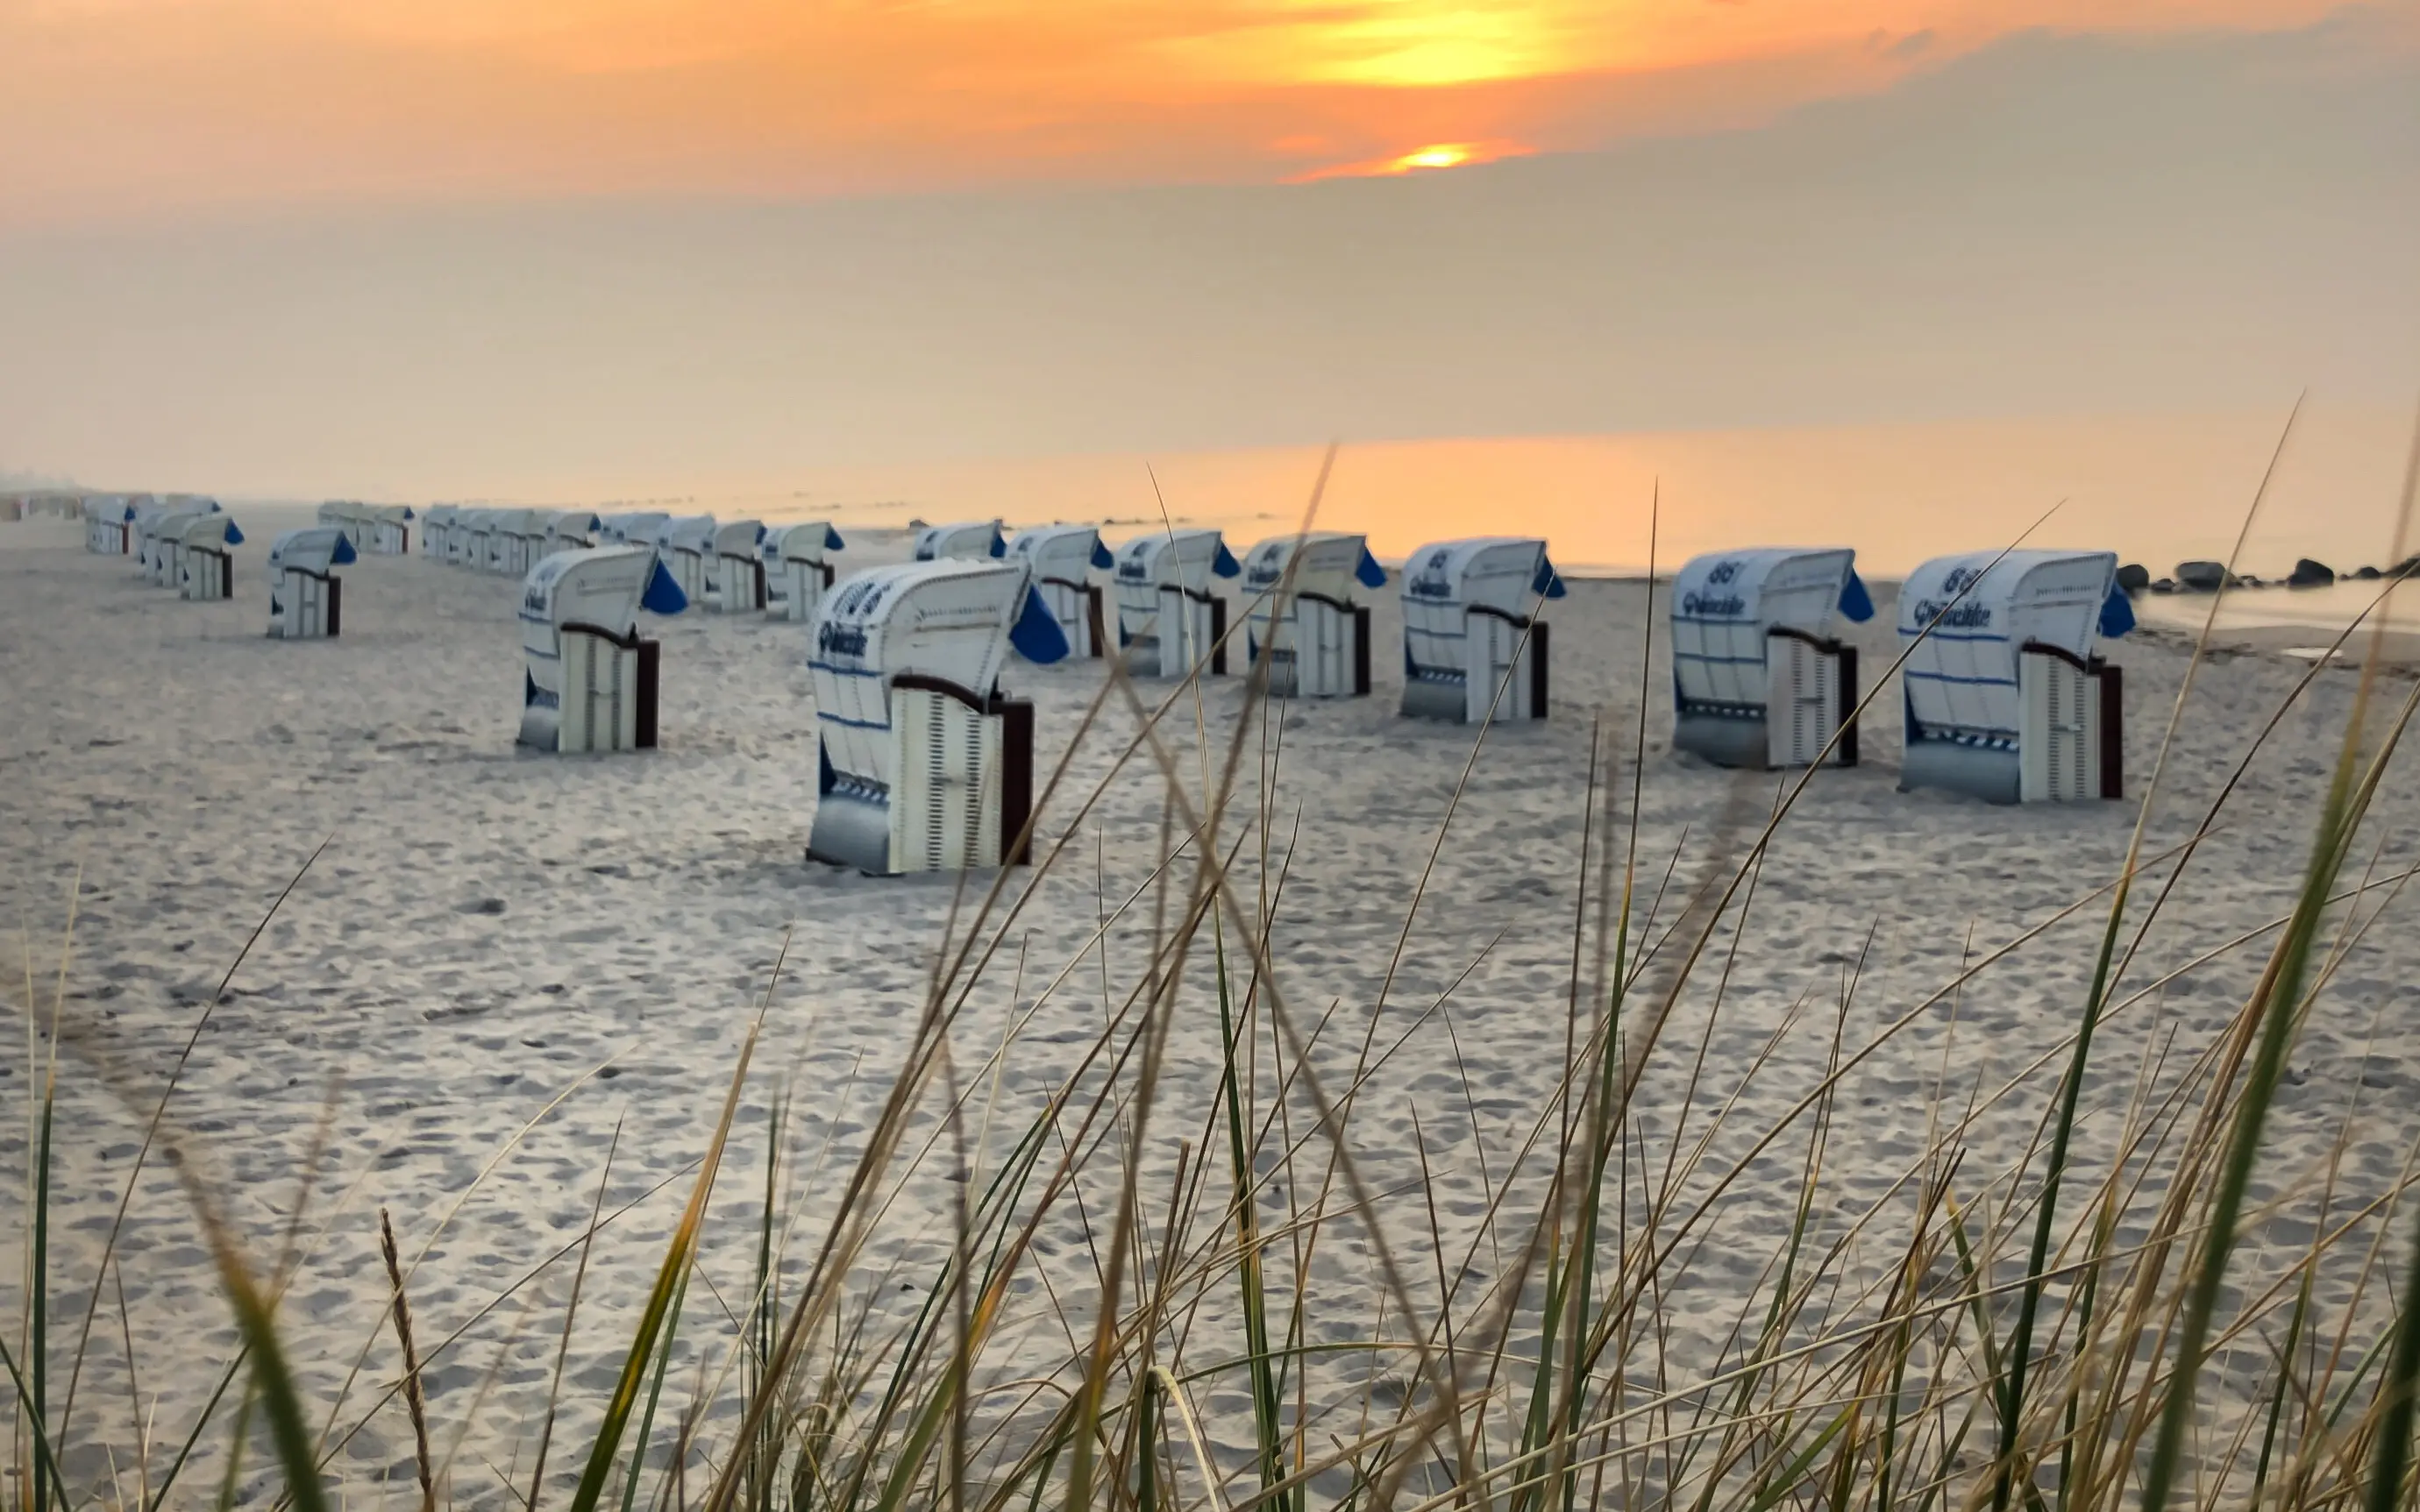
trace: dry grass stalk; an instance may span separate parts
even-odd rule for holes
[[[436,1502],[425,1394],[411,1318],[399,1256],[389,1211],[380,1208],[381,1250],[392,1288],[391,1314],[404,1361],[403,1390],[414,1439],[416,1470],[422,1495],[422,1512],[434,1512]]]

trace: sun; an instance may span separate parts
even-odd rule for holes
[[[1295,176],[1291,181],[1305,182],[1349,177],[1397,177],[1466,167],[1530,154],[1536,149],[1523,143],[1503,140],[1432,144],[1395,156],[1314,168]]]

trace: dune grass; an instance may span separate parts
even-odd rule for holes
[[[75,1399],[140,1167],[184,1147],[163,1088],[97,1272],[59,1289],[48,1236],[59,1034],[72,962],[23,985],[31,1096],[24,1307],[0,1338],[11,1414],[8,1508],[174,1507],[250,1493],[302,1511],[371,1502],[737,1512],[1224,1508],[1851,1509],[2410,1506],[2420,1353],[2420,1162],[2381,1192],[2343,1193],[2333,1158],[2316,1189],[2261,1196],[2257,1168],[2287,1060],[2317,1001],[2411,878],[2355,853],[2420,689],[2391,698],[2372,649],[2288,910],[2195,959],[2148,977],[2136,963],[2255,757],[2324,665],[2314,662],[2183,842],[2152,848],[2139,824],[2124,867],[1910,1003],[1860,1003],[1861,954],[1837,992],[1772,1032],[1743,1086],[1704,1086],[1726,991],[1759,966],[1740,954],[1767,848],[1807,779],[1743,798],[1691,842],[1701,868],[1640,851],[1644,726],[1600,721],[1575,790],[1579,855],[1565,905],[1533,922],[1570,949],[1559,1073],[1493,1165],[1469,1110],[1484,1212],[1449,1224],[1433,1183],[1374,1180],[1355,1134],[1365,1091],[1413,1032],[1455,1034],[1450,1005],[1391,1006],[1429,873],[1415,878],[1396,951],[1354,1013],[1311,1012],[1288,995],[1283,724],[1265,710],[1214,732],[1193,682],[1159,695],[1107,678],[1078,743],[1131,723],[1103,778],[1082,787],[1063,761],[1035,808],[1052,818],[1030,871],[965,878],[896,1072],[846,1158],[797,1147],[783,1099],[809,1094],[755,1071],[752,1028],[707,1140],[671,1185],[683,1208],[652,1277],[592,1269],[594,1236],[655,1194],[613,1206],[606,1151],[585,1232],[522,1278],[570,1272],[545,1419],[525,1480],[458,1476],[427,1421],[479,1410],[425,1393],[420,1376],[462,1335],[414,1339],[406,1249],[385,1235],[390,1297],[335,1400],[307,1399],[280,1339],[279,1303],[298,1266],[295,1234],[263,1265],[225,1217],[197,1161],[175,1161],[241,1343],[197,1415],[155,1453]],[[2102,914],[2086,997],[2014,1076],[1960,1083],[1947,1039],[1917,1157],[1885,1169],[1836,1138],[1842,1087],[1893,1041],[1946,1018],[2065,924]],[[1165,790],[1157,865],[1072,961],[1026,961],[1021,922],[1109,785],[1139,767]],[[1124,927],[1149,921],[1090,1042],[1054,1047],[1063,1072],[1039,1105],[998,1095],[1007,1044],[970,1054],[963,1026],[979,993],[1013,977],[1017,1003],[1058,991]],[[2099,1032],[2249,953],[2266,961],[2215,1038],[2160,1044],[2133,1068],[2098,1061]],[[568,1358],[584,1304],[604,1296],[633,1314],[611,1387],[572,1441]],[[353,1484],[341,1451],[368,1423],[408,1417],[415,1485]],[[1754,1168],[1794,1171],[1793,1208],[1757,1254],[1722,1223]],[[761,1190],[721,1190],[743,1106],[764,1106]],[[2235,1263],[2253,1227],[2291,1211],[2306,1236],[2250,1272]],[[1171,1065],[1178,1014],[1216,1016],[1218,1064]],[[898,1245],[908,1192],[946,1191],[941,1241]],[[1043,1257],[1073,1231],[1089,1295],[1063,1301]],[[1345,1317],[1322,1281],[1349,1251],[1369,1273]],[[1986,1119],[2032,1121],[2014,1160],[1974,1142]],[[101,1441],[115,1473],[70,1479],[62,1446]],[[1714,1295],[1732,1305],[1716,1349],[1687,1347]],[[1429,856],[1432,868],[1486,744],[1481,730]],[[708,1274],[714,1235],[744,1235],[746,1255]],[[1756,1273],[1744,1292],[1709,1282],[1722,1259]],[[784,992],[778,962],[757,1005],[758,1028]],[[2218,1401],[2207,1377],[2222,1352],[2237,1379]],[[1651,1072],[1680,1078],[1678,1103],[1651,1096]],[[2122,1094],[2086,1118],[2086,1082]]]

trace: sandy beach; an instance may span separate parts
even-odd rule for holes
[[[254,510],[228,603],[186,604],[82,548],[70,522],[0,524],[0,916],[23,935],[8,997],[45,1005],[62,970],[53,1311],[76,1318],[153,1103],[223,976],[304,861],[326,847],[260,935],[194,1046],[170,1115],[175,1145],[265,1271],[284,1247],[297,1256],[280,1319],[349,1482],[411,1473],[399,1408],[372,1412],[396,1375],[377,1212],[393,1212],[425,1344],[461,1333],[429,1365],[429,1407],[458,1503],[509,1504],[501,1475],[526,1473],[572,1274],[557,1263],[492,1312],[480,1310],[581,1234],[613,1153],[606,1207],[572,1350],[564,1442],[594,1419],[761,1000],[770,1004],[675,1376],[686,1385],[721,1371],[765,1185],[765,1129],[783,1098],[791,1148],[782,1179],[802,1236],[834,1199],[927,994],[940,943],[989,878],[876,880],[804,862],[818,771],[803,626],[696,612],[652,624],[663,643],[659,751],[570,760],[514,748],[521,675],[513,582],[411,556],[347,568],[342,639],[295,644],[266,639],[265,542],[292,520]],[[1244,841],[1238,890],[1276,898],[1275,983],[1327,1088],[1350,1084],[1366,1040],[1378,1062],[1356,1093],[1351,1155],[1373,1191],[1407,1195],[1388,1248],[1419,1274],[1510,1264],[1485,1222],[1492,1189],[1538,1196],[1519,1155],[1563,1065],[1574,988],[1593,998],[1606,967],[1572,940],[1594,723],[1615,761],[1615,866],[1636,822],[1640,936],[1665,949],[1692,892],[1729,874],[1796,775],[1732,775],[1670,753],[1669,676],[1642,581],[1580,579],[1553,609],[1552,717],[1486,734],[1398,717],[1400,617],[1391,587],[1373,595],[1375,691],[1368,700],[1286,706],[1250,734],[1223,842]],[[1975,1118],[1958,1199],[2004,1203],[2085,997],[2106,903],[2090,903],[1948,998],[1962,965],[2047,922],[2119,874],[2135,803],[2004,810],[1897,788],[1896,685],[1864,721],[1860,766],[1815,774],[1765,855],[1647,1064],[1637,1116],[1643,1162],[1714,1134],[1694,1192],[1742,1164],[1671,1313],[1667,1360],[1715,1367],[1806,1189],[1804,1132],[1758,1147],[1830,1065],[1915,1012],[1841,1081],[1815,1230],[1834,1236],[1900,1202],[1936,1129],[2021,1074],[2036,1081]],[[1037,703],[1037,767],[1067,771],[1041,820],[1041,846],[1066,845],[1009,927],[952,1041],[970,1092],[972,1164],[1060,1088],[1148,968],[1170,822],[1164,779],[1147,757],[1116,766],[1140,725],[1122,695],[1076,740],[1106,670],[1013,664],[1004,686]],[[2105,1169],[2138,1087],[2175,1087],[2240,1006],[2295,890],[2359,673],[2319,671],[2250,767],[2121,983],[2078,1132],[2079,1168]],[[2392,1189],[2420,1132],[2420,1049],[2405,1022],[2420,946],[2383,887],[2361,903],[2295,1052],[2257,1184],[2290,1225],[2342,1138],[2336,1211]],[[67,1448],[72,1475],[104,1481],[136,1415],[171,1453],[235,1349],[184,1191],[156,1158],[136,1191]],[[2191,836],[2264,724],[2309,670],[2273,643],[2234,642],[2200,668],[2145,841],[2159,857]],[[1211,963],[1194,958],[1176,999],[1166,1089],[1136,1150],[1157,1197],[1203,1144],[1221,1046]],[[1075,1354],[1101,1285],[1086,1241],[1102,1210],[1072,1202],[1050,1218],[1001,1358],[1047,1376]],[[869,1306],[896,1315],[948,1239],[948,1159],[903,1174],[864,1274]],[[2150,777],[2193,642],[2161,623],[2110,649],[2126,674],[2130,799]],[[32,1099],[48,1037],[11,1029],[0,1059],[0,1235],[23,1231]],[[1224,679],[1180,702],[1158,731],[1195,801],[1245,712],[1241,679]],[[1384,1310],[1368,1236],[1338,1237],[1311,1270],[1336,1343],[1364,1336]],[[2348,881],[2412,866],[2420,799],[2405,756],[2384,784]],[[1896,1230],[1877,1221],[1827,1277],[1842,1298],[1898,1261]],[[1889,585],[1875,584],[1882,613],[1854,635],[1870,679],[1896,656]],[[1236,1463],[1238,1397],[1217,1390],[1202,1404],[1214,1452]],[[841,573],[908,554],[897,533],[852,532]],[[2219,1357],[2204,1391],[2216,1414],[2257,1383]],[[2236,1262],[2246,1293],[2277,1268],[2257,1234]],[[23,1253],[0,1252],[0,1299],[22,1294]],[[1369,1361],[1343,1355],[1324,1390],[1344,1396]],[[2155,992],[2164,973],[2255,936]],[[2349,1281],[2328,1272],[2320,1299],[2345,1306]],[[1422,1171],[1447,1258],[1433,1258]]]

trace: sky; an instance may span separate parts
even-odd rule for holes
[[[84,222],[213,208],[675,193],[793,197],[1051,184],[1263,182],[1604,147],[1633,138],[1761,125],[1809,101],[1876,91],[2030,29],[2148,40],[2311,25],[2332,13],[2332,0],[8,0],[0,4],[0,225]]]
[[[783,493],[822,469],[1378,441],[1955,424],[2003,418],[2277,413],[2294,395],[2408,413],[2420,376],[2420,0],[2334,7],[2297,0],[1686,0],[1583,5],[1559,0],[1082,0],[1048,8],[965,0],[492,5],[445,0],[0,0],[0,469],[127,486],[307,497],[603,499],[720,489]]]

